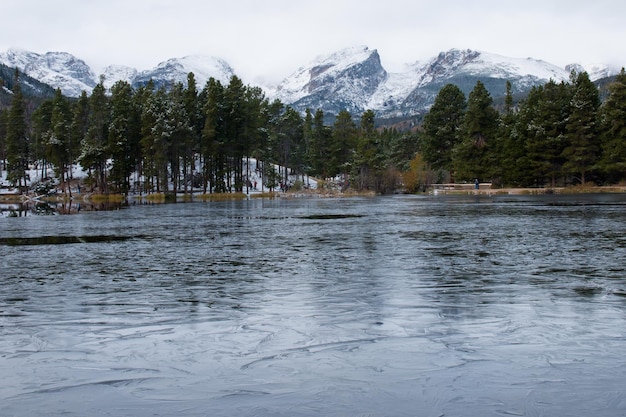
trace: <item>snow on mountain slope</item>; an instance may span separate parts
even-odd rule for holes
[[[281,83],[274,92],[276,97],[300,110],[307,106],[335,114],[340,110],[337,106],[343,106],[355,114],[372,108],[381,116],[397,116],[413,114],[429,106],[439,89],[448,82],[465,83],[461,88],[467,95],[478,79],[489,79],[494,80],[488,88],[493,88],[498,80],[502,80],[500,90],[504,92],[506,79],[514,84],[514,91],[522,91],[551,79],[558,81],[567,81],[570,72],[541,60],[511,58],[479,51],[451,49],[427,61],[419,61],[407,66],[406,71],[399,73],[387,73],[381,65],[377,52],[364,47],[346,49],[323,57],[319,57],[306,67],[301,68]],[[368,69],[351,70],[359,67]]]
[[[124,81],[132,84],[134,80],[138,73],[136,69],[131,67],[120,65],[110,65],[105,67],[101,75],[104,77],[104,84],[105,88],[109,89],[118,81]]]
[[[33,52],[31,52],[14,48],[10,48],[5,52],[0,52],[0,61],[4,64],[8,66],[13,68],[17,68],[21,71],[23,71],[25,67],[41,58],[40,55]]]
[[[370,98],[387,78],[387,73],[381,64],[377,50],[371,50],[365,46],[347,48],[325,56],[318,57],[307,66],[299,69],[283,81],[274,90],[267,92],[270,97],[277,98],[301,111],[307,108],[315,109],[320,108],[325,112],[336,114],[340,110],[345,109],[352,112],[357,112],[366,106]]]
[[[428,82],[430,76],[437,76],[441,78],[461,71],[467,74],[493,78],[520,78],[530,75],[542,80],[567,81],[570,73],[564,69],[540,60],[529,58],[513,58],[485,52],[478,51],[453,49],[447,52],[443,52],[422,68],[425,76],[424,81]],[[440,69],[444,69],[444,73],[440,73]]]
[[[604,64],[592,63],[588,63],[586,64],[571,64],[566,66],[565,68],[568,72],[574,71],[579,72],[586,71],[589,75],[591,81],[596,81],[604,78],[611,77],[616,75],[620,73],[621,68],[619,68]]]
[[[544,61],[531,58],[512,58],[480,51],[452,49],[427,60],[415,62],[407,66],[405,72],[389,73],[383,67],[377,50],[361,45],[318,57],[306,66],[300,68],[276,86],[264,88],[269,99],[276,98],[302,112],[307,108],[314,110],[320,109],[332,116],[345,109],[357,116],[369,108],[382,117],[414,115],[427,109],[443,86],[448,83],[456,84],[467,95],[480,79],[494,97],[503,96],[507,80],[512,83],[513,91],[522,93],[549,80],[568,81],[572,70],[580,71],[587,70],[592,81],[617,74],[620,70],[606,65],[584,65],[574,64],[561,68]],[[186,85],[188,73],[194,72],[197,89],[202,89],[211,76],[226,85],[234,74],[233,69],[223,59],[201,55],[192,55],[160,62],[154,69],[141,71],[125,66],[107,66],[103,72],[105,86],[109,88],[120,79],[136,87],[153,80],[157,87],[167,87],[178,81]],[[34,78],[61,90],[67,96],[79,96],[83,90],[89,93],[99,80],[86,63],[70,54],[61,52],[49,52],[43,55],[15,49],[0,53],[0,63],[19,69]]]
[[[69,96],[78,96],[84,90],[90,92],[96,83],[94,74],[88,65],[83,61],[68,53],[62,52],[48,52],[42,55],[32,52],[15,49],[10,49],[5,52],[0,54],[0,62],[10,67],[15,67],[26,74],[42,82],[61,89],[62,93]]]
[[[234,72],[230,65],[223,60],[215,57],[200,55],[192,55],[179,58],[173,58],[158,64],[155,68],[141,72],[134,78],[133,83],[141,85],[146,83],[151,79],[158,85],[168,85],[179,82],[187,85],[187,77],[190,72],[194,72],[197,88],[202,89],[208,80],[212,77],[219,81],[223,84],[227,85]]]
[[[414,89],[417,85],[417,80],[414,73],[409,71],[401,73],[389,73],[385,80],[374,93],[369,98],[365,107],[378,110],[384,113],[398,107]]]
[[[5,52],[0,53],[0,62],[12,68],[16,67],[21,71],[30,76],[55,88],[60,88],[64,95],[77,97],[85,90],[89,95],[100,78],[100,74],[96,75],[85,62],[68,53],[60,52],[49,52],[43,55],[32,52],[15,49],[10,49]],[[202,88],[211,76],[217,79],[226,85],[234,73],[233,69],[223,60],[215,57],[197,55],[180,58],[173,58],[161,63],[155,68],[139,72],[135,68],[119,65],[107,66],[102,73],[105,87],[110,89],[118,80],[126,81],[135,86],[147,83],[151,78],[159,86],[166,86],[177,82],[181,82],[186,85],[188,72],[194,72],[198,89]]]
[[[314,92],[328,81],[336,80],[345,71],[356,64],[368,60],[377,51],[371,51],[368,47],[360,46],[359,47],[347,48],[325,56],[319,56],[306,66],[300,68],[277,86],[275,93],[277,97],[286,102],[295,102],[304,97]]]

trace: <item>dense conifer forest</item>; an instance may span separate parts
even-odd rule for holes
[[[28,168],[34,166],[44,174],[53,172],[62,186],[72,180],[72,165],[79,163],[88,174],[87,186],[100,193],[122,193],[137,192],[180,193],[195,190],[210,193],[245,191],[248,176],[246,158],[262,160],[263,181],[269,189],[288,181],[273,169],[274,164],[289,168],[292,173],[325,178],[340,178],[353,189],[387,193],[402,189],[412,192],[440,182],[488,181],[497,186],[550,187],[592,183],[602,185],[626,181],[626,75],[623,70],[608,87],[608,94],[602,98],[586,72],[572,73],[570,83],[549,83],[533,88],[521,102],[514,102],[509,83],[504,104],[496,108],[486,87],[479,81],[467,98],[454,84],[443,87],[419,129],[408,131],[377,127],[373,110],[356,116],[341,110],[332,125],[326,125],[322,110],[308,109],[303,116],[282,102],[269,100],[260,88],[246,85],[235,75],[226,86],[212,78],[200,90],[191,72],[185,85],[178,83],[168,88],[157,88],[150,82],[138,89],[121,80],[107,92],[102,79],[89,96],[85,93],[77,99],[64,98],[60,90],[31,110],[18,82],[20,75],[16,70],[10,105],[0,111],[0,165],[11,183],[26,191]]]

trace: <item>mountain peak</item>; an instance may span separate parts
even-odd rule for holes
[[[347,103],[355,99],[359,100],[359,105],[363,105],[365,98],[354,97],[363,94],[371,94],[382,80],[386,77],[386,72],[382,66],[377,50],[371,50],[366,46],[358,46],[343,49],[327,55],[318,56],[306,67],[302,67],[286,79],[271,93],[285,103],[295,103],[304,98],[314,95],[316,99],[310,99],[295,108],[306,106],[314,107],[322,101],[343,102]],[[339,85],[334,81],[340,81]],[[359,90],[360,94],[355,90]]]
[[[611,77],[617,75],[621,71],[621,67],[618,67],[611,65],[595,63],[588,63],[584,64],[574,63],[566,66],[565,68],[568,73],[574,71],[578,73],[581,72],[586,71],[589,75],[591,81],[595,81],[600,79],[605,78]]]
[[[179,82],[185,85],[187,84],[187,77],[190,72],[194,73],[195,78],[198,88],[203,88],[206,83],[210,78],[214,78],[224,84],[228,83],[230,79],[234,74],[233,70],[227,62],[220,58],[204,55],[191,55],[180,58],[172,58],[160,63],[153,69],[140,72],[132,81],[136,84],[146,84],[150,79],[154,80],[156,85],[168,85]]]
[[[342,49],[329,54],[321,55],[316,58],[312,63],[323,64],[331,64],[336,65],[344,63],[357,62],[367,59],[372,54],[377,53],[376,49],[370,50],[368,46],[363,45],[359,46],[355,46]]]
[[[105,88],[110,89],[116,82],[121,81],[128,82],[130,85],[136,77],[138,73],[136,69],[128,66],[120,65],[109,65],[102,70],[102,75],[104,79],[103,85],[104,83]]]
[[[84,61],[67,52],[48,52],[44,54],[40,54],[15,48],[11,48],[4,52],[0,53],[0,62],[12,68],[16,68],[28,75],[55,88],[60,88],[63,94],[77,98],[84,91],[90,93],[95,85],[99,82],[100,76],[95,74]],[[235,72],[224,60],[214,57],[199,55],[191,55],[180,58],[173,58],[160,63],[153,69],[139,72],[133,68],[121,65],[111,65],[104,68],[103,72],[105,88],[109,88],[118,81],[122,80],[134,85],[146,84],[151,78],[159,86],[180,82],[186,85],[188,72],[194,72],[198,88],[202,88],[209,78],[213,77],[226,84]]]
[[[78,96],[84,90],[90,91],[96,83],[94,74],[88,65],[83,61],[66,52],[48,52],[44,54],[40,54],[23,50],[16,48],[11,48],[4,53],[0,53],[0,62],[10,67],[16,68],[28,75],[40,81],[56,88],[60,88],[63,94],[70,96]]]

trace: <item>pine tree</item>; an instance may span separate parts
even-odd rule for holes
[[[189,119],[189,125],[191,129],[190,135],[185,144],[183,170],[185,193],[189,184],[192,187],[196,186],[194,179],[196,164],[196,157],[200,152],[200,147],[202,130],[204,123],[204,119],[201,107],[201,104],[194,73],[190,72],[187,77],[187,86],[184,92],[184,107]]]
[[[34,153],[41,170],[41,178],[48,178],[48,165],[47,156],[48,158],[46,147],[52,134],[52,116],[54,104],[53,99],[45,100],[33,113],[32,120],[32,134],[31,138],[32,142],[32,148],[35,149]]]
[[[411,162],[419,151],[420,146],[423,141],[423,134],[418,131],[414,131],[402,132],[395,129],[385,129],[381,134],[381,139],[382,151],[385,156],[386,164],[399,170],[404,172],[410,169]],[[444,180],[444,173],[440,171],[439,183]],[[426,163],[428,162],[423,158]]]
[[[169,190],[169,179],[170,179],[168,166],[173,128],[168,109],[170,104],[166,92],[164,88],[160,88],[148,97],[142,110],[141,144],[144,157],[144,174],[148,181],[150,190],[154,190],[158,193],[162,192],[167,193]]]
[[[15,72],[15,81],[13,87],[13,96],[7,122],[6,146],[7,168],[7,179],[14,184],[23,192],[27,189],[28,181],[28,171],[30,145],[25,115],[25,104],[19,80],[20,75],[17,69]]]
[[[564,82],[558,84],[553,81],[550,81],[543,86],[533,88],[526,100],[522,104],[520,109],[518,129],[525,143],[526,157],[523,164],[525,172],[523,175],[529,185],[541,186],[548,183],[552,186],[556,186],[557,177],[562,175],[562,167],[564,162],[563,151],[567,143],[566,124],[570,114],[571,90]]]
[[[151,129],[154,122],[148,110],[149,105],[155,93],[155,85],[152,79],[147,83],[137,88],[134,94],[134,104],[139,114],[139,142],[135,150],[136,170],[135,176],[137,183],[136,185],[141,193],[154,191],[154,167],[151,146]]]
[[[375,113],[371,110],[367,110],[361,117],[352,175],[354,179],[353,183],[357,189],[361,190],[370,189],[377,191],[382,191],[380,180],[383,174],[384,168],[384,156],[380,136],[375,128]]]
[[[6,140],[7,132],[8,114],[8,110],[4,109],[0,111],[0,171],[6,170]]]
[[[299,157],[301,148],[303,141],[303,121],[298,112],[291,107],[287,106],[280,120],[279,128],[278,143],[279,165],[284,167],[283,176],[282,180],[283,184],[288,184],[288,172],[289,168],[296,172],[301,165]]]
[[[70,158],[72,163],[76,163],[81,153],[83,140],[85,140],[87,131],[89,126],[89,114],[90,100],[85,91],[83,91],[77,101],[73,104],[71,128],[71,140],[69,147]],[[70,177],[72,176],[72,172],[70,172]]]
[[[324,124],[324,113],[321,109],[317,109],[314,115],[311,142],[309,150],[309,158],[313,174],[326,179],[330,174],[330,167],[329,148],[332,134],[331,129]]]
[[[134,97],[134,92],[130,84],[125,81],[117,81],[111,89],[111,119],[108,131],[108,147],[112,160],[112,164],[109,179],[118,192],[126,194],[130,188],[130,176],[137,165],[136,156],[140,138],[140,115]]]
[[[47,159],[54,165],[56,175],[64,186],[63,188],[71,197],[71,188],[69,182],[69,167],[72,162],[70,153],[71,131],[71,121],[72,115],[70,106],[68,101],[62,94],[60,89],[57,89],[55,96],[52,102],[52,108],[50,124],[50,132],[46,137],[45,146]]]
[[[601,166],[602,170],[613,183],[626,179],[626,73],[623,67],[621,71],[617,76],[614,81],[609,87],[609,96],[603,104],[600,110],[601,117],[602,149]]]
[[[108,144],[108,130],[110,118],[109,111],[109,104],[105,89],[102,81],[95,86],[89,99],[89,107],[88,128],[81,144],[81,154],[79,158],[79,162],[84,169],[89,170],[91,179],[102,193],[107,193],[107,168],[106,164],[109,157]]]
[[[224,181],[226,173],[226,145],[224,119],[225,118],[224,97],[224,88],[221,83],[213,78],[210,78],[203,92],[203,96],[207,98],[204,107],[205,122],[202,132],[200,150],[204,160],[204,170],[203,174],[204,182],[204,192],[211,191],[222,192],[226,192],[226,185]]]
[[[579,176],[580,183],[585,184],[588,174],[597,162],[600,152],[600,142],[598,136],[598,128],[597,124],[600,101],[597,87],[591,82],[587,73],[583,72],[578,74],[573,74],[574,82],[573,87],[574,91],[571,103],[571,113],[566,128],[567,132],[568,146],[563,150],[563,155],[566,159],[563,168],[574,177]]]
[[[456,180],[486,179],[492,177],[495,162],[490,148],[495,137],[497,129],[499,115],[492,105],[493,100],[482,82],[478,81],[468,98],[467,109],[463,121],[461,136],[461,140],[455,147],[453,151],[453,162]]]
[[[336,176],[342,173],[346,178],[351,169],[351,164],[356,147],[357,137],[357,131],[355,123],[353,122],[351,114],[346,110],[341,110],[338,114],[333,125],[331,144],[329,148],[330,170],[330,176]]]
[[[313,141],[313,115],[308,107],[305,111],[305,116],[303,122],[303,139],[305,148],[304,151],[304,170],[307,172],[311,172],[312,167],[311,158],[311,148]]]
[[[511,82],[507,80],[506,87],[505,104],[498,128],[496,151],[497,155],[497,163],[492,182],[499,180],[500,184],[516,185],[520,185],[520,163],[525,153],[525,147],[516,130],[517,114],[515,110]]]
[[[186,161],[191,159],[191,155],[185,153],[190,150],[193,137],[193,128],[190,124],[191,120],[187,112],[185,104],[185,93],[182,83],[176,83],[169,93],[168,97],[169,103],[168,110],[172,131],[172,135],[170,141],[169,158],[171,170],[171,177],[174,187],[174,193],[177,193],[180,186],[181,175],[185,170],[181,168],[181,163],[184,168]]]
[[[246,86],[244,94],[244,110],[245,114],[244,123],[244,130],[243,134],[246,139],[244,143],[244,153],[246,160],[245,164],[246,170],[244,173],[246,192],[248,194],[251,183],[250,179],[251,175],[250,168],[250,156],[257,155],[266,142],[267,133],[265,128],[266,116],[266,110],[268,105],[268,101],[262,89],[257,87]],[[299,165],[299,160],[294,154],[294,164]],[[299,150],[296,147],[296,154]]]
[[[430,164],[433,169],[451,171],[452,169],[452,152],[454,148],[461,140],[461,129],[467,105],[465,97],[462,91],[456,85],[448,84],[441,89],[428,113],[424,118],[423,126],[424,132],[420,145],[420,151],[424,159]]]

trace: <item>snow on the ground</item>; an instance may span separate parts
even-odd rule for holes
[[[31,187],[39,183],[46,181],[51,181],[58,186],[58,180],[53,168],[49,167],[44,170],[39,166],[31,165],[27,173],[29,180],[28,185]],[[262,176],[259,167],[258,161],[254,158],[250,158],[249,176],[250,184],[248,191],[251,193],[256,193],[269,192],[270,190],[267,186],[263,185]],[[304,189],[317,189],[317,180],[306,175],[293,175],[289,169],[288,183],[284,184],[280,183],[273,191],[280,191],[293,187],[296,181],[300,181]],[[17,189],[13,187],[7,179],[7,170],[0,170],[0,188],[3,194],[19,193]],[[76,164],[71,167],[71,175],[73,179],[79,180],[83,180],[87,178],[88,174],[80,165]],[[277,165],[273,165],[276,172],[281,174],[281,178],[284,178],[284,168]],[[133,176],[130,177],[138,181],[143,181],[143,178],[137,178]],[[191,191],[198,192],[203,191],[200,187]],[[168,189],[173,190],[173,184],[170,184]],[[246,162],[244,159],[244,171],[246,171]],[[244,191],[246,190],[244,185]]]

